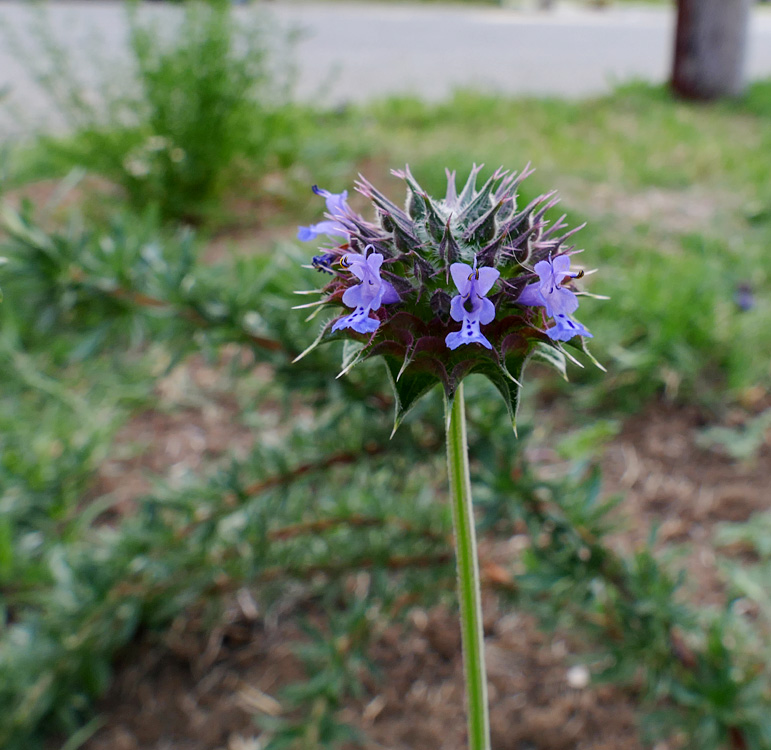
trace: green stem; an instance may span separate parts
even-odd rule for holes
[[[462,383],[457,390],[447,420],[447,451],[458,574],[463,656],[467,696],[469,737],[469,750],[490,750],[490,739],[480,585],[476,540],[469,471],[463,388]]]

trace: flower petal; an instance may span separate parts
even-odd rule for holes
[[[342,257],[341,265],[348,270],[361,281],[365,281],[371,274],[365,256],[354,253],[348,253]]]
[[[476,319],[482,324],[490,323],[495,318],[495,307],[493,303],[486,298],[481,300],[481,305],[476,314]]]
[[[344,191],[338,194],[331,193],[330,191],[320,188],[316,184],[311,188],[315,194],[325,198],[327,210],[330,214],[337,215],[344,215],[348,212],[347,200],[348,192]]]
[[[558,315],[570,315],[578,308],[579,304],[577,296],[569,290],[563,287],[558,287],[552,294],[544,295],[546,303],[547,313],[555,318]]]
[[[500,276],[500,271],[490,267],[480,267],[478,270],[479,279],[476,285],[478,294],[483,297],[487,295],[487,294]]]
[[[344,293],[342,299],[343,303],[348,307],[354,308],[367,303],[362,298],[362,285],[356,285],[348,288]]]
[[[371,253],[366,259],[367,264],[374,273],[378,274],[383,261],[384,256],[380,253]]]
[[[344,191],[339,194],[334,194],[324,191],[328,194],[325,195],[326,201],[326,206],[329,213],[335,216],[345,216],[349,211],[347,203],[348,192]]]
[[[469,276],[473,273],[473,269],[468,265],[464,263],[453,263],[450,267],[450,272],[457,289],[461,295],[467,295],[469,283]]]
[[[382,304],[393,304],[402,300],[393,285],[388,282],[383,280],[381,283],[384,289],[382,300]]]
[[[366,282],[363,282],[360,286],[362,289],[362,295],[363,299],[367,299],[368,295],[370,295],[368,305],[371,310],[376,310],[380,308],[385,291],[383,284],[378,280],[376,287],[374,281],[370,279]]]
[[[535,264],[534,269],[535,273],[537,274],[542,285],[550,286],[554,284],[554,271],[551,263],[547,260],[542,260]]]
[[[453,319],[458,322],[462,321],[466,313],[466,312],[463,306],[463,299],[461,295],[457,295],[452,298],[450,305],[450,314]]]
[[[478,321],[467,319],[463,321],[461,331],[448,333],[445,339],[447,347],[453,350],[462,345],[467,344],[478,343],[492,350],[492,346],[488,339],[480,332]]]
[[[577,335],[592,338],[592,334],[579,322],[566,315],[558,314],[554,316],[556,325],[546,330],[547,335],[553,340],[560,341],[568,341]]]
[[[545,301],[540,290],[540,283],[534,283],[525,287],[516,301],[518,304],[530,306],[545,306]]]
[[[569,255],[561,255],[554,258],[552,261],[553,274],[557,283],[561,283],[565,276],[569,274],[571,262]]]
[[[304,241],[312,240],[321,235],[334,235],[348,237],[348,232],[338,221],[327,220],[307,227],[299,227],[297,236],[299,240]]]
[[[347,328],[351,328],[360,333],[370,333],[376,331],[380,324],[380,320],[368,317],[369,308],[364,306],[358,306],[354,312],[336,321],[332,328],[332,332]]]

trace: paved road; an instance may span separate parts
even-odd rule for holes
[[[527,93],[579,97],[605,92],[617,82],[638,78],[650,81],[665,81],[670,63],[674,19],[672,9],[646,6],[593,9],[565,5],[547,13],[503,8],[429,5],[424,6],[364,4],[291,4],[271,3],[268,7],[279,23],[303,29],[296,55],[299,71],[297,94],[302,98],[329,104],[370,99],[392,93],[413,93],[432,99],[442,98],[460,86],[516,94]],[[108,65],[100,60],[125,61],[126,28],[120,3],[92,2],[59,2],[49,9],[50,27],[66,47],[73,66],[85,74],[85,89]],[[28,27],[29,12],[19,2],[0,2],[0,91],[5,85],[12,89],[8,98],[22,115],[19,119],[0,121],[0,134],[24,132],[30,120],[57,128],[58,122],[33,85],[7,34],[15,35],[29,52],[31,48]],[[752,19],[747,69],[750,78],[771,76],[771,8],[757,8]],[[147,8],[171,28],[178,8]],[[254,13],[254,8],[241,8],[238,13]]]

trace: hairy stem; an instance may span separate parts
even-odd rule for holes
[[[457,390],[447,418],[447,455],[456,550],[464,668],[467,696],[469,739],[469,750],[490,750],[490,738],[480,585],[480,579],[477,555],[475,527],[471,493],[468,458],[463,388],[462,383]]]

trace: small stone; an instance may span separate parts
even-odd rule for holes
[[[584,665],[576,665],[568,669],[566,677],[568,685],[572,688],[577,689],[583,689],[587,687],[590,681],[590,673],[588,668]]]

